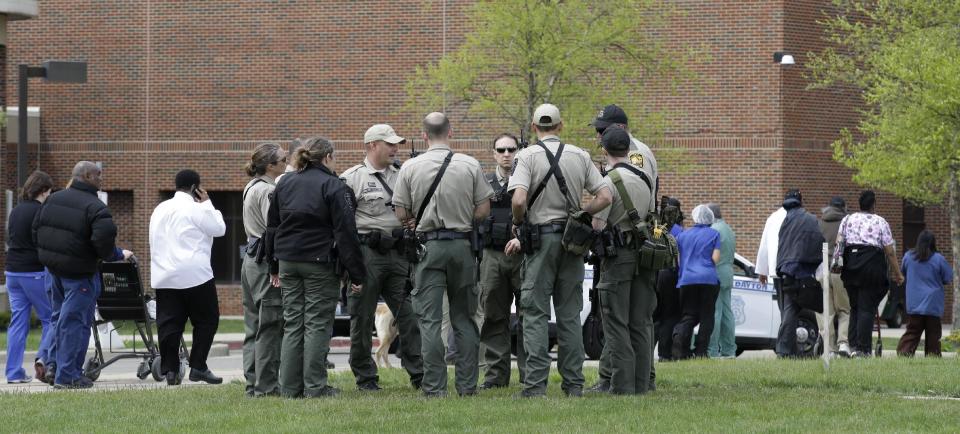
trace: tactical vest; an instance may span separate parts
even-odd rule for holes
[[[507,191],[506,185],[501,186],[497,180],[497,176],[495,172],[486,175],[487,180],[494,192],[494,196],[491,200],[491,212],[483,228],[484,247],[502,250],[508,241],[513,238],[512,231],[512,201],[513,191]]]

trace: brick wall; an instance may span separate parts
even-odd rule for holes
[[[241,169],[255,142],[321,134],[338,141],[337,171],[363,160],[359,139],[371,123],[392,123],[401,135],[415,139],[422,114],[406,112],[404,83],[415,67],[433,61],[459,44],[468,25],[464,12],[473,2],[424,2],[417,0],[335,2],[273,2],[268,5],[218,0],[175,2],[45,0],[38,19],[10,23],[9,63],[38,63],[47,59],[80,59],[88,61],[89,82],[82,85],[39,84],[31,87],[31,101],[43,108],[41,166],[63,185],[72,166],[79,159],[102,161],[112,207],[120,225],[120,240],[148,263],[147,221],[163,190],[172,188],[173,175],[183,167],[198,170],[210,191],[239,191],[247,180]],[[718,202],[738,235],[738,252],[753,259],[764,220],[778,205],[786,188],[802,188],[809,210],[818,212],[832,195],[843,195],[852,206],[860,189],[850,181],[850,172],[832,161],[829,146],[841,128],[855,127],[860,96],[849,89],[807,91],[803,67],[808,52],[820,50],[825,44],[817,21],[829,0],[781,0],[742,2],[712,0],[667,2],[676,12],[666,28],[644,30],[664,41],[668,53],[693,48],[701,53],[690,65],[699,78],[675,89],[653,76],[636,83],[649,111],[667,112],[669,126],[662,141],[645,140],[656,150],[682,150],[684,158],[696,163],[692,171],[664,171],[661,193],[680,197],[687,213],[699,202]],[[458,148],[492,166],[489,142],[504,126],[499,120],[472,117],[458,107],[448,107]],[[882,193],[878,209],[901,239],[902,201]],[[12,186],[15,146],[0,146],[2,183]],[[942,240],[948,240],[943,212],[931,208],[926,219]],[[773,63],[773,52],[783,50],[793,53],[799,65],[787,69]],[[236,288],[221,287],[222,311],[235,313]],[[16,103],[16,73],[9,68],[4,75],[8,103]],[[636,130],[645,113],[630,113]],[[593,145],[588,138],[566,138],[579,145]]]

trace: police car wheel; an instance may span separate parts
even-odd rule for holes
[[[99,367],[101,366],[100,361],[95,357],[91,357],[84,365],[84,375],[92,381],[96,381],[99,377],[100,373]]]
[[[821,355],[823,351],[823,342],[815,317],[812,312],[802,312],[798,320],[798,329],[805,329],[805,335],[802,340],[798,335],[797,346],[797,353],[800,357],[815,358]]]

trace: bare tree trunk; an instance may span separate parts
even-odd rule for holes
[[[953,270],[954,274],[953,285],[953,305],[952,324],[953,330],[960,330],[960,180],[956,169],[954,167],[950,174],[950,180],[948,188],[949,202],[949,215],[953,261]]]

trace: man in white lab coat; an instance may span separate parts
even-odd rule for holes
[[[223,380],[208,369],[206,362],[219,322],[218,299],[210,260],[214,237],[223,236],[226,228],[221,212],[215,209],[206,192],[200,186],[200,176],[193,170],[183,170],[176,174],[176,190],[174,197],[159,204],[151,216],[149,228],[151,259],[151,283],[156,292],[158,337],[161,360],[161,371],[170,386],[179,384],[183,377],[179,364],[180,342],[188,317],[193,325],[193,343],[190,353],[190,380],[218,384]]]

